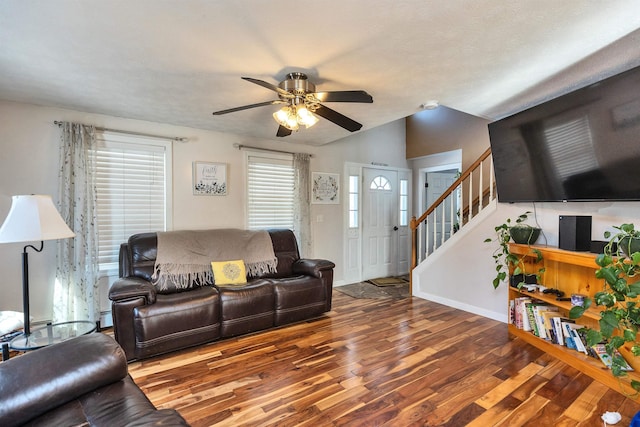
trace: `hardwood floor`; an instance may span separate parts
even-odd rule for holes
[[[628,425],[640,405],[518,339],[509,338],[505,324],[417,298],[393,299],[355,299],[334,290],[333,310],[323,318],[274,330],[222,341],[129,365],[130,374],[156,406],[176,408],[192,426],[535,426],[603,426],[601,415],[606,411],[617,411],[623,416],[619,426]]]

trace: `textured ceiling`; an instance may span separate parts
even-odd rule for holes
[[[320,90],[364,89],[374,97],[374,104],[331,103],[326,105],[362,123],[366,130],[416,113],[422,103],[434,99],[451,108],[493,120],[603,76],[614,74],[640,62],[640,1],[634,0],[599,2],[588,0],[327,0],[319,1],[247,0],[243,1],[185,0],[1,0],[0,5],[0,99],[16,101],[264,138],[275,139],[277,126],[270,115],[279,107],[268,106],[215,117],[213,111],[276,99],[274,92],[240,79],[244,75],[277,84],[290,71],[304,71]],[[287,141],[319,145],[349,136],[349,132],[323,119],[316,126],[292,134]],[[588,62],[595,55],[599,60]]]

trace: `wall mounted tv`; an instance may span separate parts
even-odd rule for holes
[[[489,124],[489,132],[494,164],[498,198],[499,202],[640,200],[640,66]]]

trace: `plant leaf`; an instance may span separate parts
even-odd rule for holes
[[[598,256],[597,254],[595,261],[597,265],[601,267],[605,267],[611,264],[612,264],[612,257],[608,255],[604,254],[599,254]]]
[[[603,337],[600,331],[598,331],[594,329],[589,329],[587,330],[586,339],[587,345],[591,347],[603,341]]]
[[[581,306],[574,306],[570,309],[569,314],[569,318],[572,319],[577,319],[581,317],[584,314],[585,308]]]
[[[625,369],[627,365],[627,364],[623,357],[619,355],[614,355],[612,358],[612,364],[611,368],[612,370],[612,374],[616,377],[626,376],[627,374],[626,370]]]
[[[596,271],[596,277],[604,279],[608,284],[613,285],[618,280],[617,273],[617,269],[616,269],[612,267],[603,267]]]
[[[613,312],[609,311],[605,311],[601,313],[601,318],[599,322],[601,332],[604,336],[608,338],[612,336],[614,329],[618,328],[619,324],[617,316]],[[612,340],[615,338],[620,338],[615,336]],[[616,348],[620,346],[617,344]],[[622,338],[619,339],[622,340]]]
[[[636,336],[636,332],[630,329],[625,329],[623,333],[623,337],[626,342],[631,342],[635,341]]]
[[[596,304],[597,305],[601,305],[609,308],[613,306],[615,304],[616,300],[613,295],[607,292],[601,291],[602,292],[597,292],[594,296]]]
[[[629,285],[629,290],[637,295],[640,294],[640,281],[638,282],[636,282]]]
[[[615,348],[616,349],[620,347],[624,344],[624,340],[622,337],[618,336],[613,336],[607,345],[608,345],[611,351],[610,355],[611,354],[613,354],[613,349]]]

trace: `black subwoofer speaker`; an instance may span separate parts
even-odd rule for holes
[[[592,216],[569,216],[561,215],[559,218],[559,248],[562,249],[576,251],[590,251],[591,241]]]

